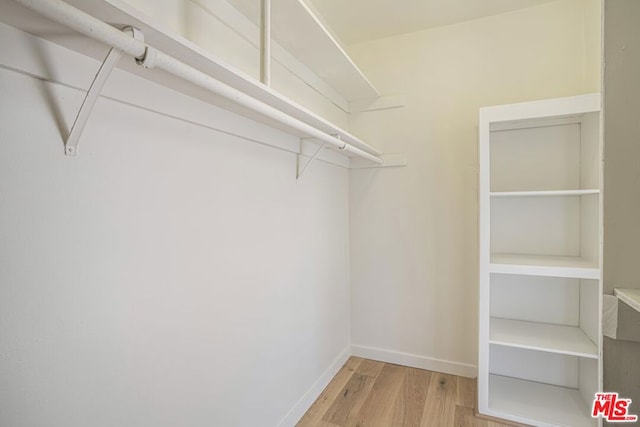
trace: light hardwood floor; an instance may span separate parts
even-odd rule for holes
[[[352,356],[336,375],[300,421],[296,427],[488,427],[507,427],[507,425],[474,417],[475,397],[475,381],[471,379],[364,359]]]

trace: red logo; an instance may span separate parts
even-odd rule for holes
[[[632,400],[630,399],[619,398],[618,393],[596,393],[593,404],[591,417],[596,418],[601,416],[610,422],[635,422],[639,419],[637,415],[632,415],[628,413]]]

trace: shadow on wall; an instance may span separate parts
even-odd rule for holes
[[[46,50],[42,48],[38,39],[32,38],[24,38],[25,41],[28,45],[24,52],[28,52],[33,60],[40,68],[46,72],[47,80],[39,80],[39,88],[43,101],[49,109],[59,131],[61,142],[61,150],[64,150],[64,141],[66,141],[70,132],[70,128],[67,124],[64,115],[62,107],[52,90],[53,86],[46,83],[48,81],[56,81],[54,69],[50,64]]]

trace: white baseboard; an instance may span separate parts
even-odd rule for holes
[[[319,396],[351,355],[379,361],[455,375],[472,378],[477,377],[477,366],[427,357],[418,355],[359,345],[353,345],[344,349],[311,387],[294,406],[278,425],[278,427],[294,427]]]
[[[358,345],[351,345],[352,355],[374,360],[428,370],[450,374],[464,377],[473,378],[477,376],[477,367],[473,365],[439,359],[418,355],[371,347]]]
[[[315,401],[351,355],[351,347],[345,348],[311,387],[294,406],[278,425],[280,427],[293,427],[302,417]]]

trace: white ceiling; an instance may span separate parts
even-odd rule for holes
[[[546,3],[554,0],[305,0],[320,13],[321,17],[329,26],[343,43],[348,45],[356,43],[420,30],[489,16]]]

